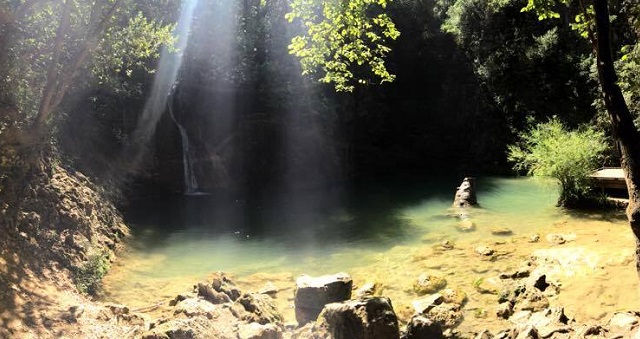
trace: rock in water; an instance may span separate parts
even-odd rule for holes
[[[446,287],[447,283],[446,279],[442,277],[431,275],[425,274],[421,274],[413,286],[413,290],[416,294],[420,295],[429,294],[436,292]]]
[[[301,326],[311,321],[315,321],[318,316],[326,304],[347,300],[351,298],[351,293],[353,282],[351,277],[345,273],[337,273],[339,274],[317,277],[313,277],[306,275],[301,275],[296,281],[296,285],[294,302],[296,319],[299,325]]]
[[[475,189],[475,178],[469,177],[465,177],[461,184],[457,189],[454,200],[453,205],[454,208],[464,208],[468,207],[477,206],[478,204]]]
[[[340,303],[330,303],[325,306],[318,318],[318,322],[325,327],[334,339],[399,339],[399,329],[397,317],[388,298],[384,297],[375,297],[356,300],[351,300]]]

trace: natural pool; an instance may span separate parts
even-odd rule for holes
[[[536,249],[558,246],[544,241],[544,235],[553,232],[577,234],[576,241],[562,245],[564,249],[576,247],[575,254],[587,247],[596,263],[575,262],[576,272],[567,274],[563,286],[574,286],[560,295],[558,302],[576,304],[581,297],[594,298],[593,308],[577,307],[574,316],[587,319],[596,319],[640,300],[632,260],[632,240],[621,212],[605,214],[571,213],[555,207],[557,192],[553,182],[522,178],[479,178],[477,185],[481,209],[473,209],[469,215],[478,228],[471,232],[461,232],[456,227],[460,220],[451,214],[450,208],[458,179],[444,179],[401,185],[391,185],[316,194],[299,194],[250,202],[213,196],[197,196],[172,199],[139,201],[131,207],[128,219],[132,225],[134,237],[130,247],[104,279],[106,298],[136,308],[168,300],[217,270],[233,274],[242,290],[258,289],[268,281],[282,289],[276,302],[289,321],[294,320],[291,301],[295,276],[302,273],[313,275],[329,274],[344,271],[353,275],[356,286],[365,282],[376,282],[382,286],[382,294],[391,297],[401,320],[411,315],[412,283],[423,272],[446,276],[450,286],[461,289],[469,295],[463,324],[469,331],[480,324],[499,326],[501,321],[491,314],[491,307],[496,306],[495,296],[475,293],[472,285],[475,280],[516,267]],[[479,243],[493,246],[504,255],[493,261],[482,260],[472,251]],[[433,250],[443,239],[455,243],[455,250],[443,253]],[[494,228],[510,228],[514,235],[502,238],[491,234]],[[542,235],[540,243],[531,243],[527,240],[533,233]],[[628,289],[627,297],[619,297],[615,290]]]

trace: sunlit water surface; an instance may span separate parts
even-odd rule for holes
[[[442,179],[425,182],[354,189],[350,191],[301,194],[282,198],[277,195],[257,201],[244,201],[212,196],[183,197],[172,199],[139,201],[131,206],[128,217],[134,236],[128,251],[122,254],[104,281],[106,299],[137,307],[142,307],[171,298],[216,271],[229,272],[248,288],[258,288],[268,280],[288,289],[292,288],[294,277],[300,274],[321,275],[343,271],[353,274],[356,284],[374,280],[386,286],[385,294],[394,299],[394,307],[402,318],[410,315],[411,284],[421,272],[432,272],[448,276],[450,286],[463,289],[470,297],[469,307],[477,315],[483,315],[482,304],[495,303],[495,297],[473,294],[472,282],[483,275],[519,265],[534,248],[546,245],[542,239],[538,246],[523,240],[536,233],[543,234],[562,225],[564,231],[592,234],[591,227],[613,227],[617,230],[623,229],[625,224],[619,213],[613,218],[570,214],[556,207],[557,188],[552,182],[520,178],[480,178],[477,183],[480,208],[471,210],[468,216],[477,226],[476,231],[462,232],[456,227],[461,221],[450,208],[458,180]],[[475,259],[472,247],[478,244],[493,244],[497,242],[507,247],[504,252],[515,253],[498,264]],[[445,239],[469,248],[443,256],[432,253],[432,248]],[[292,291],[283,291],[279,303],[287,317],[292,320],[291,301]],[[498,238],[490,232],[497,228],[509,228],[514,236]],[[628,265],[627,259],[621,259],[620,265]],[[619,243],[631,242],[626,238]]]

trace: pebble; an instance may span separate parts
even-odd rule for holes
[[[509,236],[513,234],[513,231],[507,228],[495,228],[491,230],[491,234],[497,236]]]
[[[487,246],[486,246],[482,245],[484,246],[479,246],[475,247],[474,251],[478,254],[484,256],[490,256],[494,254],[495,252],[494,250]]]

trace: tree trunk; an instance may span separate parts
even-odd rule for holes
[[[618,83],[611,50],[609,13],[607,0],[594,0],[594,5],[596,20],[596,46],[597,66],[599,78],[606,109],[611,120],[614,138],[618,144],[621,155],[621,166],[624,172],[629,196],[629,204],[627,210],[627,214],[630,226],[635,236],[636,244],[636,269],[640,275],[640,134],[636,128]]]
[[[48,67],[46,78],[47,79],[38,110],[34,123],[36,130],[39,130],[44,123],[53,108],[51,104],[55,94],[57,85],[59,62],[63,47],[64,42],[70,23],[70,5],[68,0],[64,2],[60,22],[57,31],[50,63]]]

